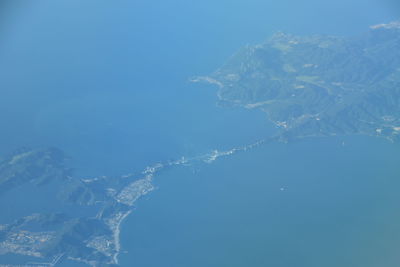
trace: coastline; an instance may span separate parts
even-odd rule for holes
[[[120,237],[121,229],[120,231],[121,224],[128,216],[133,210],[129,210],[131,211],[126,212],[119,220],[116,226],[116,228],[113,234],[115,247],[116,252],[115,253],[113,256],[113,260],[115,264],[118,264],[118,257],[120,252],[121,246],[120,241]]]

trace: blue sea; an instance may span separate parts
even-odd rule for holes
[[[77,175],[92,177],[103,175],[111,176],[140,171],[155,163],[207,154],[215,149],[226,150],[251,144],[274,134],[277,130],[261,111],[217,106],[216,88],[188,82],[192,76],[211,74],[243,45],[261,43],[277,31],[301,34],[356,35],[365,32],[370,25],[388,22],[399,18],[400,7],[395,1],[323,1],[311,0],[299,1],[235,0],[207,1],[128,1],[60,0],[26,1],[14,0],[0,7],[0,89],[0,155],[23,146],[34,147],[53,146],[64,150],[71,159],[68,164],[75,168]],[[360,136],[305,139],[290,144],[268,143],[250,150],[219,158],[211,163],[192,164],[164,170],[155,177],[156,190],[137,202],[135,210],[122,225],[120,263],[122,267],[196,266],[353,267],[397,267],[400,263],[398,249],[400,245],[399,176],[400,146],[382,139]],[[2,211],[4,221],[19,216],[18,211]],[[2,203],[0,207],[5,210],[8,204]]]
[[[157,178],[158,189],[138,204],[136,209],[123,225],[122,245],[129,252],[121,256],[122,266],[216,266],[366,266],[397,266],[400,262],[398,250],[400,239],[400,214],[398,210],[399,197],[398,190],[400,184],[399,173],[400,147],[382,140],[363,137],[347,137],[343,138],[322,138],[318,140],[308,140],[290,144],[269,144],[247,152],[237,154],[206,166],[190,166],[164,173]]]

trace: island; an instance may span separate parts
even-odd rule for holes
[[[39,260],[27,262],[17,266],[54,266],[59,262],[65,260],[82,262],[92,266],[113,266],[117,264],[120,247],[119,237],[120,233],[120,224],[132,210],[133,205],[137,199],[153,190],[152,177],[158,166],[146,170],[142,173],[126,175],[119,177],[98,177],[91,179],[84,179],[73,176],[73,171],[65,166],[66,157],[61,150],[53,148],[43,149],[21,149],[3,158],[0,162],[0,198],[18,198],[22,204],[25,196],[20,192],[25,185],[35,189],[35,195],[25,197],[37,198],[37,194],[47,194],[50,202],[56,203],[53,213],[39,213],[43,207],[32,207],[33,213],[19,218],[8,224],[0,224],[0,255],[13,254],[28,256]],[[3,266],[13,266],[11,263]],[[17,209],[22,207],[11,207]]]
[[[231,106],[238,106],[250,109],[260,109],[266,113],[268,119],[281,129],[278,137],[283,141],[306,137],[359,134],[383,137],[393,141],[399,138],[400,130],[400,21],[372,26],[369,30],[358,36],[347,37],[314,35],[310,36],[299,36],[278,32],[262,44],[243,47],[220,68],[211,75],[191,78],[191,82],[203,82],[217,86],[220,104]]]
[[[58,148],[22,148],[0,158],[0,203],[9,203],[7,208],[15,210],[10,216],[2,215],[6,222],[0,221],[0,267],[33,266],[55,266],[63,262],[78,262],[95,267],[118,266],[118,256],[121,251],[120,236],[122,222],[134,209],[135,203],[143,196],[154,190],[153,178],[161,171],[176,166],[185,166],[198,163],[210,164],[220,157],[226,157],[238,152],[243,152],[269,142],[281,141],[286,142],[307,137],[359,134],[382,137],[394,142],[399,140],[400,132],[400,22],[372,26],[366,33],[352,37],[322,36],[298,36],[277,32],[266,43],[242,48],[219,69],[210,75],[191,78],[191,82],[204,82],[218,87],[219,104],[262,110],[268,119],[280,129],[278,134],[253,143],[223,151],[214,150],[208,153],[190,158],[185,157],[161,163],[157,162],[136,173],[112,177],[105,176],[88,178],[79,177],[68,165],[68,157]],[[10,255],[17,255],[21,262],[4,258]]]
[[[0,267],[6,267],[55,266],[60,263],[67,261],[73,266],[76,261],[93,267],[118,266],[118,257],[121,251],[120,236],[120,228],[123,221],[134,209],[135,203],[143,196],[154,190],[153,180],[155,175],[161,171],[169,168],[191,164],[210,164],[220,157],[226,157],[238,152],[242,152],[262,144],[260,141],[252,144],[223,151],[214,150],[206,154],[189,158],[184,157],[177,159],[151,165],[138,172],[114,177],[103,176],[91,178],[83,178],[75,175],[73,169],[67,167],[68,157],[60,150],[56,148],[19,149],[0,159],[0,201],[9,203],[7,209],[22,210],[22,215],[7,223],[0,222]],[[21,262],[7,262],[6,255],[17,255]],[[5,219],[4,212],[0,219]],[[42,198],[42,202],[34,200]]]

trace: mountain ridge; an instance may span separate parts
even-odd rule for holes
[[[298,36],[279,32],[274,34],[265,43],[241,48],[221,67],[209,76],[193,78],[192,82],[204,82],[217,85],[219,100],[226,104],[263,110],[274,124],[282,130],[282,135],[289,139],[310,136],[350,134],[364,134],[384,137],[393,141],[397,139],[400,130],[400,21],[387,24],[381,24],[370,27],[369,31],[355,37],[328,36],[322,35]]]

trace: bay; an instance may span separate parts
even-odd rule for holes
[[[400,215],[398,211],[399,196],[397,191],[400,171],[399,165],[400,153],[399,146],[384,140],[358,136],[354,137],[323,138],[316,140],[306,140],[290,144],[274,143],[218,160],[212,164],[201,166],[189,166],[164,173],[157,178],[158,190],[139,203],[136,210],[123,225],[122,247],[130,253],[121,255],[121,266],[156,266],[164,265],[171,266],[337,266],[394,266],[400,260],[396,248],[400,242]]]
[[[244,44],[259,43],[278,30],[296,34],[330,34],[349,35],[361,33],[370,25],[397,19],[400,9],[393,1],[300,1],[216,1],[133,1],[114,3],[103,1],[44,1],[28,4],[24,1],[14,0],[25,3],[8,15],[1,30],[0,63],[2,96],[0,100],[0,150],[4,154],[21,146],[56,146],[67,152],[78,176],[118,175],[142,170],[148,165],[172,159],[202,155],[215,149],[224,150],[252,143],[275,132],[262,112],[216,107],[215,90],[186,82],[191,76],[210,74]],[[322,266],[373,266],[396,267],[399,259],[396,253],[400,241],[398,207],[399,146],[383,140],[356,136],[301,141],[288,144],[273,143],[206,164],[187,166],[166,170],[156,177],[157,190],[138,202],[136,209],[122,225],[122,248],[128,252],[120,255],[122,266]],[[5,222],[35,212],[52,211],[57,208],[56,201],[38,211],[27,206],[19,210],[4,212],[9,203],[18,204],[11,195],[0,206]],[[33,198],[36,191],[23,187],[24,199]],[[20,263],[26,258],[10,257],[10,261]],[[66,260],[62,266],[79,266]],[[45,202],[43,197],[34,202],[41,205]]]

